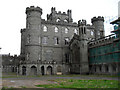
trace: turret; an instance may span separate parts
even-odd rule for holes
[[[85,39],[86,35],[86,24],[87,24],[86,20],[82,20],[84,19],[78,21],[79,33],[80,37]]]
[[[56,12],[56,8],[54,7],[51,8],[51,13],[55,13]]]
[[[105,36],[104,29],[104,17],[99,16],[97,17],[93,17],[91,20],[92,24],[95,28],[94,32],[95,30],[95,39],[101,38]]]
[[[39,57],[38,53],[41,52],[40,49],[40,42],[39,42],[41,38],[41,26],[42,28],[41,24],[41,20],[42,10],[40,7],[29,6],[31,7],[27,7],[26,10],[26,16],[27,14],[26,23],[26,34],[25,34],[26,36],[25,41],[26,39],[25,47],[26,45],[25,50],[25,60],[28,61],[33,62],[31,61],[38,62],[36,61],[40,58]]]
[[[79,37],[80,42],[79,40],[80,44],[79,47],[80,47],[79,51],[80,49],[80,56],[79,54],[80,58],[80,65],[81,63],[80,68],[80,72],[81,74],[85,74],[89,72],[88,59],[88,44],[86,43],[88,43],[87,39],[86,35],[87,37],[86,33],[87,35],[86,30],[86,20],[80,20],[78,21],[79,33],[80,36]]]
[[[68,22],[72,22],[73,21],[72,18],[72,11],[68,9],[67,11],[68,17]]]

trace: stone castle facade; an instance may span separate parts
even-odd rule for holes
[[[38,75],[67,74],[72,74],[70,73],[77,74],[84,74],[89,73],[90,70],[89,65],[89,60],[88,55],[89,57],[88,48],[88,43],[93,40],[98,40],[96,39],[105,37],[104,30],[104,18],[100,16],[91,18],[92,25],[88,24],[87,24],[86,20],[79,20],[78,23],[74,23],[72,17],[72,12],[71,10],[67,10],[67,14],[66,12],[61,13],[61,11],[57,12],[55,8],[51,7],[51,13],[47,15],[47,20],[41,18],[42,12],[42,8],[38,7],[31,6],[26,8],[26,28],[22,29],[21,30],[21,53],[20,55],[21,59],[19,67],[19,74],[24,75]]]

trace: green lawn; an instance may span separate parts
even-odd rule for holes
[[[54,80],[48,80],[54,82],[52,84],[44,85],[36,85],[37,87],[52,88],[118,88],[118,81],[116,80],[82,80],[68,79],[58,79]]]

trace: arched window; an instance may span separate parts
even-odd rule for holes
[[[46,36],[42,38],[42,44],[47,44],[48,36],[47,38]]]
[[[78,34],[78,30],[76,29],[74,29],[74,33],[77,34]]]
[[[47,27],[45,26],[43,26],[43,31],[46,32],[47,32]]]
[[[55,27],[54,29],[57,34],[58,31],[58,27]]]
[[[91,33],[92,37],[94,35],[92,30]]]
[[[67,37],[63,40],[65,40],[65,45],[68,45],[69,43],[69,38]]]
[[[65,33],[68,33],[68,28],[65,28]]]
[[[60,22],[60,21],[59,17],[56,21],[56,22]]]
[[[55,46],[56,45],[60,44],[59,43],[59,38],[58,37],[54,37]]]
[[[64,22],[68,22],[65,18]]]

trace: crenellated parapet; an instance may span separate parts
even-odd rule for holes
[[[37,11],[41,13],[42,15],[42,9],[41,8],[37,6],[38,7],[31,6],[29,7],[27,7],[26,10],[26,14],[32,11]]]
[[[49,14],[47,14],[47,19],[48,21],[59,22],[64,22],[62,23],[67,22],[68,23],[73,21],[72,16],[72,11],[71,10],[67,10],[67,12],[56,11],[56,8],[54,7],[51,8],[51,13]]]
[[[104,17],[103,16],[99,16],[97,17],[93,17],[91,20],[92,24],[94,21],[103,21],[104,23]]]
[[[78,26],[83,26],[87,24],[86,20],[83,19],[78,21]]]

